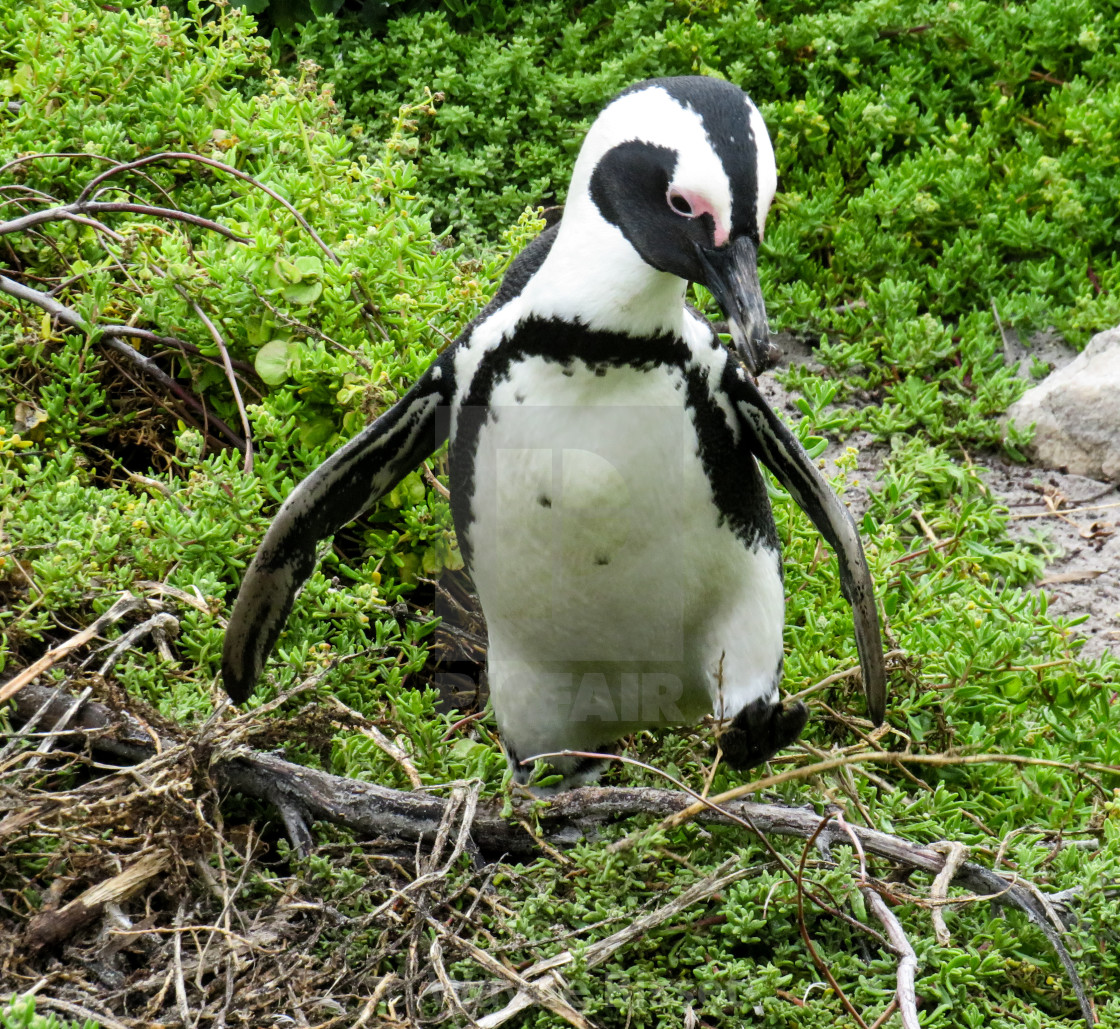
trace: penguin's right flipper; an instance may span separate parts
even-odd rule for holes
[[[317,544],[368,509],[445,441],[449,432],[446,412],[451,374],[450,362],[440,358],[428,370],[413,388],[397,403],[315,469],[289,495],[271,525],[243,579],[225,635],[222,663],[223,685],[233,701],[240,704],[249,697],[291,611],[297,593],[314,568]]]

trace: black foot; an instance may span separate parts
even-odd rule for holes
[[[733,719],[730,727],[719,738],[719,744],[728,763],[736,768],[747,769],[763,763],[799,737],[807,721],[809,711],[800,700],[786,709],[779,703],[757,700],[744,707]]]
[[[564,777],[560,783],[549,788],[548,792],[558,792],[594,783],[611,762],[607,759],[576,757],[554,757],[547,761],[548,768],[545,774],[559,773]],[[523,764],[518,754],[505,742],[503,746],[515,782],[523,786],[528,784],[534,769],[533,763]],[[618,749],[616,743],[595,747],[597,753],[612,754]]]

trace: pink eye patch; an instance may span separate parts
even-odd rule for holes
[[[702,194],[674,186],[668,190],[667,199],[673,210],[685,217],[695,218],[708,213],[712,218],[714,226],[714,242],[717,247],[722,246],[729,240],[729,227],[724,223],[712,204]]]

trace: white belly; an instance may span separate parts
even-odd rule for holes
[[[673,369],[608,369],[602,377],[575,361],[568,376],[556,363],[533,359],[517,365],[511,378],[495,387],[488,419],[478,438],[471,532],[472,572],[489,628],[488,673],[495,711],[505,738],[521,756],[561,748],[592,748],[644,727],[692,722],[713,709],[732,716],[753,698],[773,695],[781,656],[784,604],[777,555],[760,547],[748,548],[719,517],[684,394],[683,372]]]

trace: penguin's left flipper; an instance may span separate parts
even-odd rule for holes
[[[825,480],[798,440],[773,411],[745,371],[730,360],[723,376],[723,387],[730,395],[744,428],[752,451],[773,473],[826,539],[837,555],[842,593],[851,605],[864,690],[871,719],[877,725],[884,721],[886,702],[885,666],[880,627],[872,582],[858,531],[850,513]]]
[[[297,593],[314,568],[317,544],[363,513],[436,450],[448,438],[447,412],[450,350],[445,352],[398,403],[347,443],[304,479],[290,494],[276,516],[243,579],[225,635],[222,664],[224,688],[236,704],[248,699],[291,611]]]

